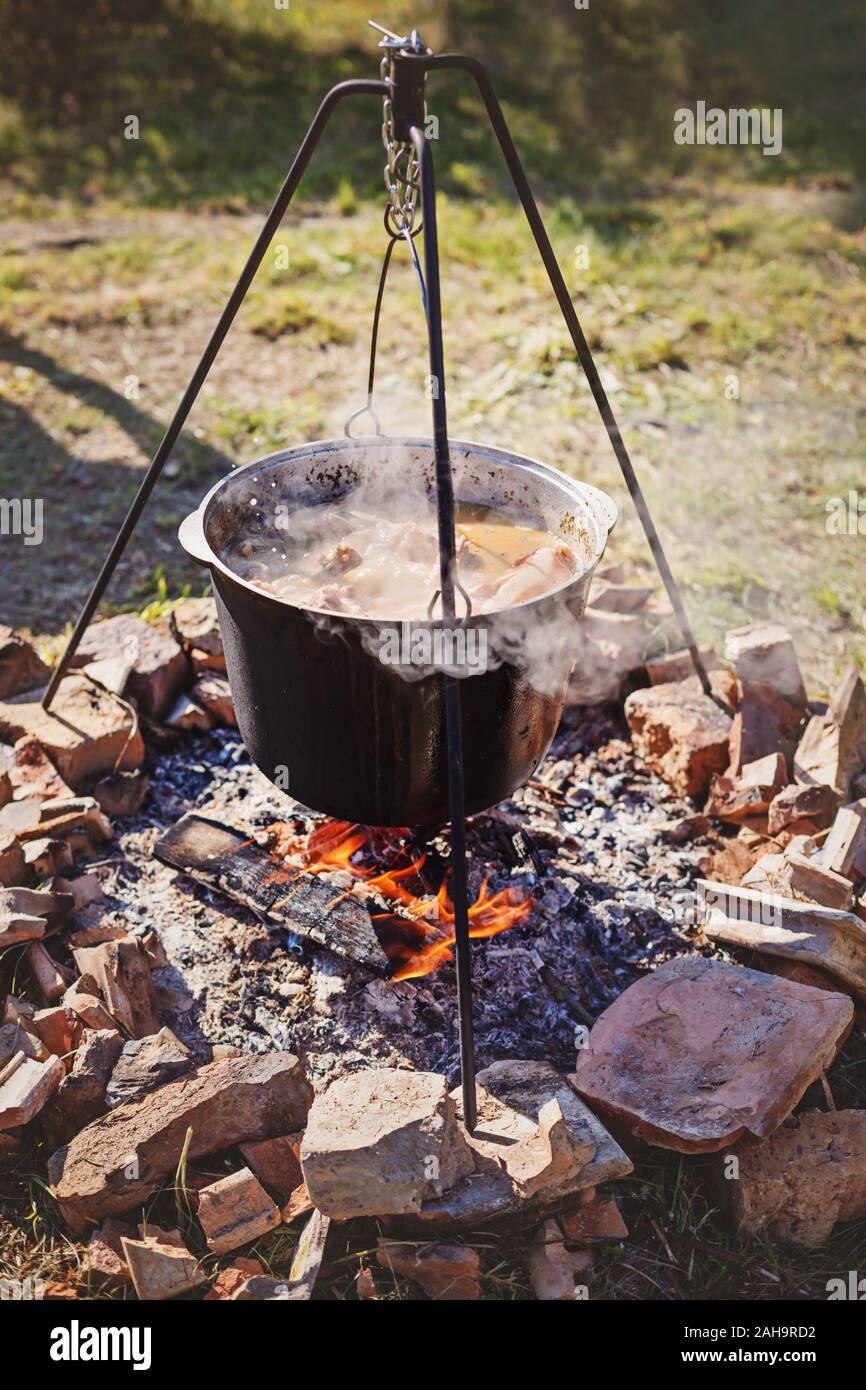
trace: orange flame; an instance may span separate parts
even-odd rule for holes
[[[354,879],[403,911],[371,914],[380,942],[394,968],[392,978],[396,980],[424,977],[453,957],[455,910],[445,881],[434,898],[426,889],[421,874],[427,857],[424,853],[413,855],[406,843],[408,829],[379,830],[343,821],[327,821],[316,827],[306,840],[286,834],[287,826],[273,826],[277,852],[301,859],[304,872],[314,874],[337,870],[348,872]],[[490,895],[487,876],[468,912],[470,938],[491,938],[526,918],[531,913],[531,900],[519,889],[510,887]],[[384,869],[352,863],[353,857],[362,849],[377,855],[409,856],[409,863]],[[334,904],[351,893],[352,888],[335,895]]]

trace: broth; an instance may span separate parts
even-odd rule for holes
[[[425,618],[439,586],[438,530],[433,510],[406,506],[404,516],[378,514],[350,496],[336,503],[293,510],[282,527],[264,528],[234,536],[219,556],[236,575],[296,606],[364,617],[408,620]],[[574,550],[561,537],[496,508],[458,502],[455,509],[458,582],[468,594],[475,614],[514,606],[558,589],[581,570],[582,564]],[[464,611],[458,594],[458,613]]]

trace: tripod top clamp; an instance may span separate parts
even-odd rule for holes
[[[425,66],[415,61],[420,57],[432,57],[432,50],[427,47],[417,30],[413,30],[409,36],[399,37],[373,21],[367,22],[383,35],[378,47],[383,50],[383,77],[391,89],[390,103],[391,135],[396,142],[410,144],[412,126],[424,127],[425,119]]]

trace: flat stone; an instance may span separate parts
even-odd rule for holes
[[[85,632],[74,660],[75,666],[83,666],[91,662],[126,658],[132,667],[125,689],[125,695],[134,700],[141,713],[150,719],[159,719],[168,710],[188,680],[188,664],[183,652],[175,640],[134,615],[122,615],[92,623]]]
[[[377,1243],[377,1260],[382,1267],[394,1274],[400,1275],[419,1285],[429,1299],[436,1301],[477,1301],[481,1295],[479,1280],[479,1256],[472,1247],[434,1242],[402,1242],[380,1237]]]
[[[185,1248],[164,1244],[154,1239],[136,1240],[124,1237],[121,1243],[139,1301],[163,1301],[189,1291],[206,1282],[206,1276],[193,1255]]]
[[[734,663],[737,676],[741,681],[766,685],[772,688],[788,702],[804,711],[806,703],[806,691],[790,632],[783,625],[773,622],[762,622],[749,625],[727,632],[725,643],[725,657]]]
[[[77,791],[91,779],[114,770],[117,764],[122,769],[136,769],[144,760],[144,744],[131,711],[77,671],[63,678],[50,711],[46,712],[38,701],[20,701],[0,703],[0,738],[10,742],[27,737],[36,739],[68,785]]]
[[[781,1124],[809,1086],[830,1065],[852,1021],[852,1001],[716,960],[685,956],[665,963],[624,991],[591,1028],[588,1047],[578,1055],[574,1083],[582,1095],[634,1135],[656,1145],[682,1152],[706,1152],[723,1149],[747,1134],[765,1138]]]
[[[311,1199],[321,1212],[336,1219],[418,1211],[426,1198],[439,1195],[473,1169],[472,1156],[456,1120],[455,1106],[442,1076],[394,1069],[368,1069],[338,1079],[314,1101],[301,1148],[301,1167]]]
[[[727,764],[731,717],[703,692],[698,677],[635,691],[627,697],[624,708],[636,751],[652,770],[683,796],[698,797],[707,791],[713,774],[722,772]],[[734,694],[733,681],[723,671],[710,675],[713,690],[730,704]]]
[[[772,836],[799,820],[808,819],[820,827],[831,826],[839,804],[839,794],[834,788],[821,784],[806,786],[796,783],[792,783],[778,792],[770,805],[768,815],[768,830]]]
[[[303,1128],[313,1093],[298,1058],[283,1051],[223,1058],[97,1119],[48,1161],[49,1180],[63,1216],[72,1231],[80,1234],[90,1222],[133,1209],[159,1187],[164,1177],[178,1165],[189,1127],[193,1131],[187,1154],[189,1161],[250,1140],[265,1138]],[[131,1155],[136,1165],[130,1176]]]
[[[217,1254],[227,1253],[258,1238],[281,1224],[280,1210],[251,1171],[246,1167],[203,1188],[199,1193],[198,1218],[210,1249]]]
[[[860,1000],[866,1001],[866,924],[855,914],[766,893],[747,887],[735,887],[702,881],[705,911],[703,930],[709,939],[798,960],[822,969],[840,981]]]
[[[125,937],[92,947],[78,948],[73,951],[75,961],[81,973],[92,975],[96,980],[110,1013],[134,1040],[158,1033],[160,1025],[155,990],[146,954],[139,939],[132,937]]]
[[[105,1111],[105,1091],[109,1076],[122,1047],[122,1038],[116,1030],[85,1030],[75,1054],[70,1071],[63,1079],[42,1114],[42,1122],[48,1143],[53,1146],[65,1143]]]
[[[246,1163],[255,1175],[269,1190],[273,1190],[285,1200],[292,1196],[302,1184],[303,1180],[300,1162],[300,1147],[303,1134],[297,1133],[241,1145],[240,1150]]]
[[[0,1131],[26,1125],[40,1112],[59,1085],[65,1074],[63,1065],[58,1057],[52,1056],[47,1061],[39,1062],[19,1052],[6,1065],[0,1075]]]
[[[478,1227],[494,1220],[529,1223],[600,1183],[630,1174],[633,1164],[597,1118],[579,1098],[570,1083],[548,1063],[532,1061],[500,1061],[477,1073],[478,1124],[473,1134],[466,1137],[474,1153],[476,1168],[440,1197],[426,1201],[414,1221],[427,1228],[445,1231]],[[584,1155],[573,1174],[551,1176],[551,1181],[529,1197],[523,1196],[508,1170],[505,1154],[510,1147],[538,1137],[542,1109],[552,1100],[557,1101],[570,1132],[573,1155]],[[462,1115],[462,1097],[459,1088],[453,1094]]]
[[[113,1109],[120,1105],[139,1100],[145,1095],[170,1081],[191,1071],[194,1067],[189,1050],[167,1026],[153,1034],[139,1039],[131,1039],[124,1044],[111,1074],[105,1097],[107,1108]]]
[[[44,663],[30,643],[10,627],[0,624],[0,699],[4,700],[47,684],[51,673],[50,668]]]
[[[837,1222],[859,1220],[866,1216],[866,1110],[846,1110],[829,1113],[812,1110],[791,1118],[761,1145],[743,1144],[734,1149],[739,1170],[736,1180],[720,1181],[737,1232],[815,1249],[827,1240]]]

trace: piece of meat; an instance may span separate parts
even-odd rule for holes
[[[501,607],[512,606],[542,595],[558,587],[572,577],[575,571],[574,557],[566,546],[542,546],[521,560],[505,574],[469,589],[473,599],[483,603],[493,600]]]
[[[357,566],[361,563],[362,558],[358,551],[349,545],[337,545],[330,551],[322,554],[319,558],[320,566],[331,574],[340,575]]]

